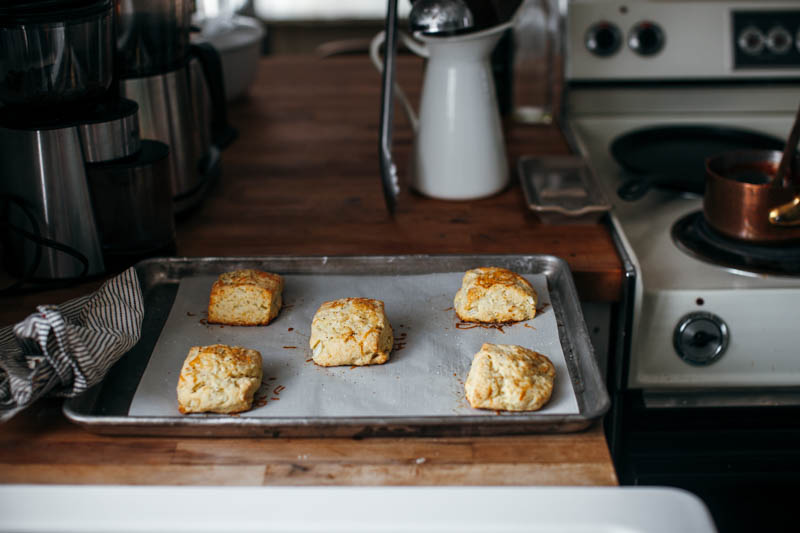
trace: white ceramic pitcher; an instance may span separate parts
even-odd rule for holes
[[[505,30],[512,26],[512,21],[477,32],[444,37],[415,33],[413,39],[401,31],[398,36],[414,53],[428,59],[426,66],[418,118],[408,102],[402,90],[396,86],[395,93],[400,99],[415,131],[415,140],[410,175],[410,185],[423,195],[446,200],[465,200],[486,197],[499,192],[508,184],[509,175],[507,158],[489,56]],[[384,67],[379,52],[386,35],[382,31],[371,41],[370,56],[378,71]]]

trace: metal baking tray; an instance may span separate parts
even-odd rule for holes
[[[103,381],[81,397],[67,400],[63,410],[67,418],[91,431],[104,434],[148,435],[285,437],[316,436],[451,436],[570,432],[584,430],[608,410],[610,403],[593,351],[569,267],[563,259],[547,255],[411,255],[405,256],[269,257],[215,258],[167,258],[146,260],[136,266],[145,301],[145,313],[141,339],[134,348],[120,359]],[[449,273],[461,275],[467,269],[488,265],[506,267],[523,275],[538,276],[545,280],[560,346],[577,407],[575,413],[529,412],[488,412],[454,407],[451,414],[397,413],[387,416],[358,415],[334,416],[312,412],[291,416],[180,415],[177,410],[170,416],[130,415],[132,402],[170,314],[175,303],[181,281],[214,276],[226,271],[243,268],[256,268],[292,276],[308,276],[333,280],[350,276],[389,276],[402,281],[404,277]],[[396,379],[413,380],[420,386],[433,377],[411,373]],[[419,307],[420,323],[427,323],[424,301]],[[464,374],[452,378],[463,391]],[[311,351],[298,343],[297,347],[310,353],[297,355],[307,361]],[[236,328],[228,327],[219,334],[235,335]],[[534,334],[535,326],[515,332]],[[391,368],[391,362],[371,369]],[[450,302],[455,291],[446,287]],[[403,293],[400,297],[413,299],[415,295]],[[283,322],[281,331],[292,330]],[[170,394],[174,394],[174,382],[170,382]],[[398,364],[393,371],[407,368]],[[187,348],[194,339],[186,339]],[[437,314],[447,310],[436,308]]]
[[[542,222],[548,224],[595,223],[611,208],[605,195],[593,178],[590,170],[583,159],[578,156],[550,156],[540,157],[522,156],[518,162],[519,176],[528,207],[538,215]]]

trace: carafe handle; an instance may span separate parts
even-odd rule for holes
[[[225,91],[223,71],[219,52],[211,45],[207,43],[194,43],[190,45],[190,54],[198,59],[208,88],[211,101],[212,112],[211,125],[211,142],[220,150],[226,147],[234,141],[238,135],[237,130],[232,127],[228,121],[227,114],[227,101]]]
[[[382,72],[384,67],[383,60],[380,55],[380,49],[384,42],[386,36],[385,31],[380,31],[372,40],[370,46],[370,59],[378,72]],[[395,94],[400,101],[414,131],[417,132],[419,122],[417,114],[413,109],[407,97],[397,82],[394,82],[394,88]],[[426,45],[415,40],[407,34],[403,32],[397,32],[400,38],[406,46],[414,53],[424,58],[429,58],[429,51]]]

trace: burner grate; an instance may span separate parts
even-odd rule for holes
[[[787,276],[800,276],[800,243],[773,245],[762,245],[738,241],[724,236],[709,226],[702,211],[696,211],[679,219],[672,227],[672,238],[681,250],[701,260],[713,264],[759,274],[767,274]]]

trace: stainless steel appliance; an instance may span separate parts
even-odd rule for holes
[[[4,177],[2,182],[3,218],[7,229],[4,236],[5,265],[11,273],[28,278],[64,279],[102,273],[105,269],[100,239],[87,178],[87,167],[93,163],[124,158],[136,152],[140,144],[136,119],[136,105],[128,100],[126,104],[109,109],[105,106],[81,105],[72,108],[72,116],[62,112],[57,119],[21,113],[11,105],[0,109],[0,163]]]
[[[74,110],[103,95],[111,86],[113,67],[113,13],[111,1],[83,0],[73,1],[43,0],[0,5],[0,103],[0,169],[4,178],[0,182],[5,263],[12,272],[29,276],[60,278],[103,271],[102,256],[85,176],[83,145],[94,126],[87,124]]]
[[[102,96],[111,85],[113,69],[113,13],[111,0],[22,0],[17,2],[5,2],[0,8],[0,49],[3,53],[0,65],[0,102],[20,108],[24,107],[32,110],[78,102],[83,102]]]
[[[4,266],[24,282],[43,280],[62,282],[106,272],[110,251],[121,250],[151,253],[174,243],[173,213],[158,218],[159,227],[148,226],[145,232],[110,235],[109,228],[117,224],[131,230],[151,223],[147,206],[160,203],[158,188],[150,188],[142,172],[132,177],[129,189],[101,185],[119,181],[118,175],[132,168],[143,168],[152,182],[160,182],[167,173],[157,171],[159,160],[166,160],[166,145],[140,139],[137,103],[117,97],[113,77],[113,0],[32,0],[0,6],[0,170],[0,220],[3,230]],[[108,206],[116,206],[112,217],[101,215]],[[120,210],[121,206],[134,204],[136,209]]]
[[[198,204],[220,171],[220,151],[234,140],[236,132],[228,123],[223,73],[219,55],[210,44],[190,44],[191,0],[117,0],[117,55],[121,94],[137,102],[140,107],[139,118],[143,136],[164,142],[170,146],[170,175],[175,211],[180,213]]]
[[[147,257],[173,255],[176,249],[174,213],[169,175],[169,146],[159,141],[141,140],[139,149],[125,158],[87,164],[87,176],[101,241],[106,269],[113,272],[126,268]]]
[[[565,86],[563,124],[577,151],[586,157],[596,179],[613,203],[610,220],[628,271],[624,305],[620,317],[620,338],[609,382],[616,402],[608,426],[613,451],[623,482],[677,484],[706,496],[718,518],[733,517],[721,531],[753,524],[736,513],[749,508],[739,500],[741,485],[749,484],[747,495],[773,511],[782,500],[778,497],[800,470],[798,452],[786,453],[785,439],[798,439],[797,408],[800,403],[800,335],[793,303],[800,297],[800,245],[792,243],[775,246],[738,242],[713,232],[703,218],[704,158],[728,149],[781,147],[788,134],[800,99],[800,4],[795,1],[635,1],[573,0],[563,4]],[[640,157],[640,169],[626,156]],[[774,452],[780,455],[780,463],[769,462]]]

